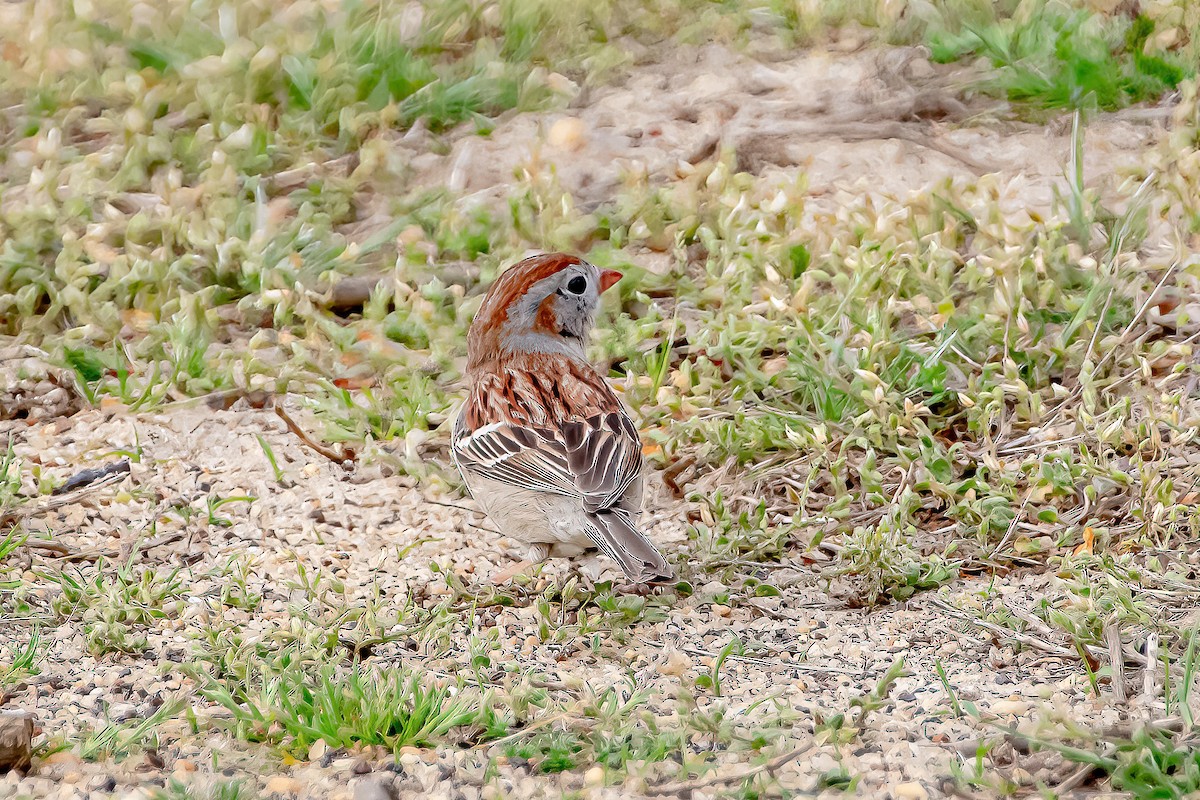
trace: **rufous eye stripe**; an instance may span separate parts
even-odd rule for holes
[[[507,308],[538,282],[570,266],[580,264],[580,259],[566,254],[554,253],[530,257],[507,270],[501,275],[489,290],[479,314],[485,330],[497,327],[507,319]]]
[[[497,351],[502,328],[508,318],[508,309],[537,283],[571,266],[583,263],[578,257],[560,253],[550,253],[530,257],[511,267],[499,276],[487,293],[471,327],[468,337],[468,369],[475,369],[491,354]],[[552,310],[540,308],[535,323],[537,327],[557,332],[557,320],[553,318]]]
[[[540,303],[533,327],[536,330],[549,333],[559,333],[560,327],[553,306],[555,295],[550,295]]]

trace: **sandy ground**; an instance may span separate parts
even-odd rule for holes
[[[971,73],[964,68],[930,63],[918,48],[866,49],[851,53],[812,51],[798,57],[761,62],[719,45],[676,49],[635,70],[618,85],[579,91],[569,109],[553,114],[518,114],[502,122],[488,138],[463,137],[446,156],[423,151],[408,162],[417,185],[444,186],[469,194],[467,203],[501,199],[514,174],[531,165],[549,169],[584,209],[606,201],[624,174],[645,174],[651,181],[670,182],[723,146],[737,151],[739,169],[789,183],[802,173],[817,211],[834,211],[848,195],[892,198],[931,188],[949,179],[968,180],[994,173],[1002,197],[1007,194],[1024,209],[1049,210],[1056,188],[1063,190],[1071,151],[1069,114],[1042,124],[1012,122],[1005,104],[984,97],[965,102],[957,98]],[[1087,124],[1084,157],[1085,182],[1090,188],[1111,189],[1122,172],[1142,162],[1145,149],[1154,143],[1170,109],[1139,108],[1092,117]],[[425,142],[419,133],[397,138],[398,150],[418,152]]]
[[[114,451],[141,451],[128,476],[29,520],[30,531],[50,533],[74,553],[182,571],[187,589],[179,612],[152,624],[141,655],[90,657],[77,619],[40,630],[50,650],[40,669],[4,706],[32,711],[45,736],[71,738],[113,720],[137,720],[177,696],[205,715],[214,712],[177,668],[217,624],[236,624],[249,640],[289,625],[288,605],[306,599],[297,586],[298,564],[344,582],[346,603],[398,609],[410,601],[429,608],[452,591],[429,567],[434,560],[480,591],[523,555],[516,544],[491,531],[467,501],[371,465],[347,472],[303,446],[273,413],[241,407],[219,412],[202,406],[134,416],[89,411],[33,424],[5,423],[19,458],[61,478],[117,458]],[[945,795],[954,762],[973,760],[980,729],[957,718],[935,669],[942,664],[961,701],[971,701],[1008,725],[1057,710],[1101,726],[1119,721],[1112,704],[1093,700],[1076,661],[992,641],[938,604],[975,604],[989,585],[1003,605],[1021,611],[1059,591],[1054,575],[1016,574],[1000,579],[965,579],[937,593],[867,613],[831,599],[821,565],[796,561],[769,571],[784,597],[717,603],[726,588],[693,574],[696,591],[661,621],[634,625],[625,641],[542,643],[533,606],[492,609],[453,629],[456,642],[495,628],[504,655],[567,694],[613,686],[654,690],[649,707],[664,726],[673,724],[673,697],[705,671],[734,635],[755,646],[721,670],[723,698],[701,698],[702,707],[720,705],[750,728],[788,722],[787,742],[812,748],[774,771],[781,787],[822,793],[821,776],[841,771],[858,778],[858,795],[910,799]],[[1035,126],[995,122],[994,109],[953,100],[954,75],[910,52],[816,53],[762,64],[714,45],[681,50],[637,69],[621,85],[581,93],[567,112],[510,116],[487,138],[462,136],[446,156],[423,152],[420,132],[395,142],[417,183],[448,185],[483,203],[500,199],[515,170],[534,159],[551,164],[581,204],[601,202],[624,171],[644,171],[653,181],[669,181],[721,146],[737,147],[743,167],[768,179],[791,180],[805,172],[815,202],[835,211],[841,198],[868,193],[891,196],[989,172],[1013,203],[1048,208],[1070,153],[1069,125]],[[640,796],[674,779],[672,761],[635,768],[622,786],[596,786],[589,774],[539,775],[511,761],[488,773],[489,749],[409,749],[396,765],[389,754],[330,752],[290,765],[218,731],[195,733],[177,719],[160,726],[156,751],[120,762],[84,762],[70,752],[39,761],[30,776],[0,776],[0,797],[137,798],[173,779],[197,786],[240,777],[267,796],[324,798],[556,796],[575,789],[593,798]],[[1103,116],[1089,125],[1085,165],[1090,179],[1103,188],[1155,143],[1161,114]],[[814,733],[814,720],[845,712],[903,654],[908,672],[849,746]],[[265,599],[256,614],[229,610],[217,621],[207,601],[221,593],[219,570],[233,556],[252,563],[248,585]],[[654,491],[646,502],[650,535],[675,553],[687,547],[687,508]],[[462,647],[444,653],[413,652],[397,641],[375,649],[375,663],[406,663],[451,673],[468,658]],[[26,555],[36,603],[48,604],[53,586],[35,576],[59,566],[50,550]],[[1033,755],[1014,768],[1055,783],[1072,770],[1055,756]],[[256,498],[219,507],[229,526],[207,524],[208,501],[237,496]],[[287,478],[277,484],[256,436],[270,443]],[[555,561],[537,580],[563,580],[570,565]],[[722,772],[744,769],[737,756],[715,753]],[[721,795],[720,785],[684,790],[696,798]],[[175,505],[196,509],[190,520],[169,511]],[[387,220],[367,214],[363,233]]]
[[[215,413],[206,409],[133,417],[86,412],[65,420],[14,430],[19,457],[61,476],[110,460],[112,451],[141,449],[141,459],[124,480],[88,493],[79,501],[34,518],[30,529],[56,532],[56,540],[81,553],[99,552],[164,571],[179,567],[186,578],[185,606],[178,615],[153,626],[141,656],[90,657],[77,623],[43,630],[50,647],[41,672],[7,704],[33,712],[46,735],[73,738],[110,720],[141,719],[172,698],[184,698],[201,713],[215,711],[176,670],[216,621],[205,599],[219,595],[223,582],[213,571],[232,557],[247,557],[254,566],[248,581],[265,598],[259,613],[224,612],[248,640],[263,639],[288,622],[288,602],[303,600],[296,587],[299,564],[345,582],[348,606],[366,604],[377,591],[386,606],[402,607],[408,597],[432,604],[449,591],[443,578],[429,571],[432,560],[455,572],[465,584],[482,587],[521,555],[514,542],[481,528],[478,514],[448,505],[454,498],[422,491],[368,469],[349,473],[301,445],[271,412],[241,409]],[[753,646],[752,655],[730,658],[721,673],[722,705],[750,726],[795,718],[788,739],[813,740],[813,718],[846,711],[902,655],[910,675],[899,679],[883,712],[870,715],[854,746],[821,745],[776,772],[783,787],[812,791],[822,775],[838,768],[861,777],[860,790],[866,796],[908,798],[939,795],[958,753],[971,757],[979,731],[955,718],[935,669],[941,662],[960,697],[1010,723],[1029,718],[1041,705],[1104,724],[1117,722],[1117,711],[1093,699],[1074,659],[1058,660],[1032,650],[1021,654],[976,636],[928,596],[868,613],[831,602],[814,567],[784,564],[769,575],[784,597],[746,600],[734,608],[712,602],[726,587],[706,583],[659,623],[635,625],[627,644],[606,641],[597,655],[587,643],[540,643],[532,607],[494,609],[464,635],[498,629],[502,654],[569,691],[612,686],[654,689],[656,714],[670,726],[669,698],[703,672],[734,634]],[[406,752],[397,774],[390,756],[343,754],[282,770],[263,752],[218,732],[189,735],[177,720],[163,724],[155,756],[89,764],[66,752],[39,764],[29,778],[0,778],[0,792],[35,797],[118,797],[172,775],[190,783],[239,777],[311,798],[353,797],[358,784],[394,783],[402,796],[479,797],[487,785],[513,797],[550,796],[582,787],[580,775],[532,776],[524,769],[505,767],[485,783],[486,749]],[[1054,592],[1055,578],[1029,574],[994,583],[1004,604],[1017,611]],[[668,547],[686,546],[684,508],[656,503],[649,511],[651,536]],[[230,527],[209,526],[203,512],[208,497],[257,497],[220,508]],[[953,604],[974,602],[987,580],[966,580],[939,594]],[[411,663],[412,654],[395,642],[374,651],[374,663]],[[256,436],[269,441],[291,488],[277,485]],[[419,658],[430,670],[449,670],[467,657],[460,647],[441,657]],[[588,789],[593,797],[629,797],[646,787],[633,778],[629,785]],[[198,510],[191,524],[163,511],[175,503]],[[562,579],[568,565],[555,561],[541,580]],[[661,766],[646,769],[651,783],[671,777]],[[30,568],[48,566],[39,556]]]

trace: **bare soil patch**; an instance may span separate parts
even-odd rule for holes
[[[304,600],[299,569],[322,573],[344,584],[347,608],[434,603],[453,591],[433,561],[484,596],[494,575],[522,556],[520,546],[495,533],[462,500],[368,468],[349,472],[308,450],[269,412],[235,408],[228,411],[188,410],[129,417],[87,411],[68,419],[13,430],[17,454],[63,476],[110,459],[114,450],[142,450],[129,476],[31,520],[30,529],[53,531],[64,552],[29,551],[30,571],[104,559],[165,571],[180,569],[186,586],[180,612],[148,626],[140,653],[89,655],[77,619],[42,631],[52,644],[40,673],[7,700],[32,714],[45,735],[76,739],[113,721],[144,719],[174,700],[220,718],[220,710],[197,696],[195,682],[175,670],[218,623],[207,601],[222,594],[220,567],[234,556],[253,564],[246,585],[264,601],[255,613],[225,609],[218,624],[238,626],[243,641],[270,644],[279,629],[294,624],[289,607]],[[966,625],[940,604],[968,602],[988,583],[1010,608],[1028,610],[1039,598],[1055,596],[1055,577],[1046,574],[965,580],[946,593],[868,612],[831,601],[820,565],[782,564],[769,577],[784,593],[731,607],[718,602],[728,586],[705,584],[659,622],[634,626],[623,645],[601,636],[598,653],[587,639],[564,644],[538,641],[533,607],[489,608],[462,637],[496,629],[503,657],[568,695],[610,687],[651,692],[660,724],[669,726],[676,712],[669,701],[694,676],[708,672],[734,635],[755,644],[751,653],[729,656],[720,673],[721,693],[730,715],[744,714],[747,726],[773,717],[777,702],[796,716],[795,736],[813,743],[812,750],[775,770],[782,786],[810,790],[833,770],[862,776],[858,789],[869,796],[939,795],[955,752],[969,750],[978,731],[956,718],[936,671],[940,663],[959,696],[1009,724],[1028,719],[1042,702],[1101,724],[1116,724],[1123,714],[1091,696],[1073,655],[1014,648]],[[41,760],[30,778],[5,777],[9,791],[47,797],[109,796],[101,787],[115,781],[117,796],[181,775],[198,785],[239,777],[269,793],[270,781],[310,798],[350,798],[362,783],[393,783],[401,796],[478,797],[491,784],[507,796],[550,797],[582,787],[578,774],[538,775],[511,763],[485,778],[489,748],[408,749],[397,768],[391,755],[373,751],[330,753],[290,768],[219,731],[193,734],[178,720],[163,723],[152,757],[91,763],[66,753]],[[874,686],[896,658],[903,656],[909,674],[897,681],[885,708],[862,721],[860,746],[839,754],[803,721],[839,710],[854,715],[852,701]],[[452,672],[466,655],[460,647],[436,656],[411,651],[404,639],[374,647],[368,660]],[[649,533],[666,547],[687,547],[686,509],[659,496],[649,501]],[[594,791],[594,797],[653,796],[658,781],[671,782],[668,765],[651,765],[643,781]],[[550,562],[530,587],[534,592],[566,577],[570,564]],[[285,476],[285,487],[275,482],[256,437],[266,437]],[[211,498],[255,497],[220,508],[221,526],[203,519]],[[198,511],[189,524],[163,511],[181,504]],[[717,753],[718,776],[747,768]],[[1054,757],[1042,757],[1044,770],[1070,769]],[[498,686],[514,680],[502,672]]]

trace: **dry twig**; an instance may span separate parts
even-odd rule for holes
[[[12,523],[21,524],[34,517],[56,509],[76,503],[84,496],[100,488],[117,482],[123,478],[126,472],[110,472],[103,477],[81,486],[61,495],[53,497],[43,504],[32,508],[23,507],[0,512],[0,526]]]
[[[815,742],[810,742],[752,768],[735,773],[714,776],[699,780],[664,784],[648,789],[650,796],[686,795],[696,790],[726,784],[742,782],[763,772],[772,773],[787,763],[795,760],[815,747]]]
[[[346,448],[340,453],[314,440],[291,418],[277,401],[273,407],[276,413],[292,433],[296,435],[304,444],[319,454],[348,470],[355,460],[355,455],[352,450]]]
[[[994,634],[999,638],[1010,640],[1055,656],[1073,660],[1078,659],[1079,655],[1075,650],[1023,632],[1018,632],[974,617],[937,598],[931,598],[931,604],[954,617]],[[1145,664],[1145,657],[1140,654],[1128,651],[1121,651],[1125,660],[1140,664]],[[1083,645],[1090,656],[1099,660],[1108,653],[1102,649],[1089,645]],[[1030,622],[1029,618],[1021,617]]]
[[[68,478],[65,483],[54,490],[52,494],[61,495],[87,486],[110,476],[121,475],[131,473],[130,460],[127,458],[94,468],[85,469]]]

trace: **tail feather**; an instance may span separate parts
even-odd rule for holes
[[[628,578],[641,583],[672,580],[675,576],[674,571],[652,542],[637,529],[627,512],[617,509],[603,509],[587,516],[596,524],[589,526],[588,535],[599,549],[618,563]]]

